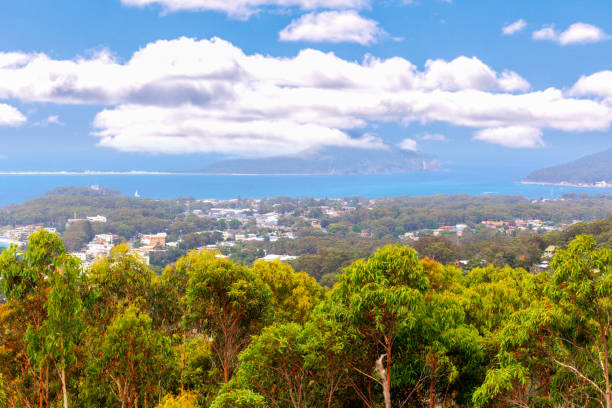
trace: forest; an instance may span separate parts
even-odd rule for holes
[[[612,290],[612,251],[605,239],[607,224],[581,225],[575,232],[598,232],[599,240],[587,234],[558,236],[562,247],[556,251],[549,270],[535,275],[519,267],[487,265],[466,271],[421,256],[412,248],[399,244],[387,245],[345,267],[332,288],[323,288],[316,280],[284,263],[257,261],[248,267],[206,251],[191,251],[157,275],[123,244],[87,269],[67,253],[59,236],[42,230],[31,235],[27,248],[22,253],[14,246],[0,254],[0,284],[7,301],[0,306],[0,407],[96,407],[327,408],[483,407],[612,407],[610,379]]]

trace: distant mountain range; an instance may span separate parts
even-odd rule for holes
[[[239,159],[222,161],[205,166],[200,171],[205,173],[220,174],[319,174],[323,175],[354,174],[384,174],[399,173],[440,169],[440,163],[438,159],[430,155],[417,152],[403,150],[393,146],[385,150],[376,150],[336,147],[327,147],[305,151],[296,155],[271,157],[256,159]]]
[[[564,164],[534,171],[527,176],[524,181],[534,183],[574,184],[577,185],[599,185],[603,186],[612,184],[612,148],[608,150],[581,158],[577,160]]]

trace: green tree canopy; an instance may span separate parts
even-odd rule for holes
[[[186,317],[188,325],[213,339],[212,346],[222,373],[223,382],[228,382],[238,362],[238,354],[250,343],[250,336],[260,330],[268,317],[271,293],[269,287],[251,270],[228,260],[216,257],[214,253],[204,251],[189,253],[184,264],[189,274],[186,297],[188,311]]]

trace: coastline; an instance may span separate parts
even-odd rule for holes
[[[172,172],[164,172],[142,171],[128,171],[124,172],[120,171],[0,171],[0,175],[69,175],[166,175],[177,174]]]
[[[76,175],[96,176],[113,175],[192,175],[217,176],[289,176],[293,177],[298,176],[374,176],[378,175],[383,176],[401,174],[410,174],[426,172],[436,172],[444,170],[417,170],[417,171],[397,173],[224,173],[220,172],[216,173],[191,171],[0,171],[0,176],[34,176],[43,175],[47,176]]]
[[[587,188],[612,188],[612,183],[602,182],[597,183],[593,184],[581,183],[575,184],[577,183],[559,182],[541,182],[525,181],[521,181],[520,184],[533,185],[543,185],[560,186],[564,187]]]

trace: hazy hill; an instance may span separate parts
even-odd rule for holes
[[[222,161],[205,166],[201,171],[206,173],[227,174],[380,174],[399,173],[428,170],[438,170],[440,166],[438,159],[432,156],[417,152],[407,151],[390,146],[388,150],[371,150],[352,148],[328,147],[306,151],[292,156],[280,156],[256,159],[239,159]]]
[[[612,148],[608,150],[581,158],[577,160],[564,164],[538,170],[531,173],[524,180],[530,182],[562,183],[581,184],[579,183],[592,184],[603,181],[608,183],[612,183]]]

